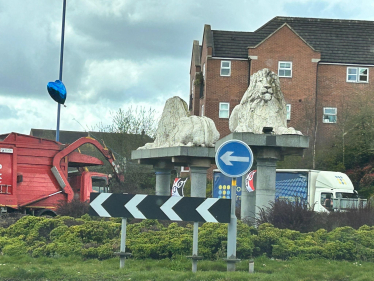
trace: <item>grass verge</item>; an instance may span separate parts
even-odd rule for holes
[[[102,261],[96,260],[84,260],[80,258],[32,258],[28,256],[11,257],[7,256],[0,256],[0,280],[101,280],[160,280],[165,281],[192,280],[219,280],[223,281],[240,280],[319,280],[373,280],[374,272],[373,262],[358,262],[336,261],[321,259],[308,260],[294,259],[286,261],[274,260],[263,257],[255,259],[255,274],[248,274],[248,260],[243,260],[236,265],[236,272],[226,272],[226,263],[222,261],[199,261],[197,273],[191,273],[191,261],[184,257],[174,259],[152,260],[140,260],[130,259],[126,260],[125,269],[119,269],[119,259],[115,258]]]

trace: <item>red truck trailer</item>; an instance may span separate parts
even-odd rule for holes
[[[119,173],[113,154],[109,149],[105,148],[96,140],[88,137],[81,138],[71,144],[64,144],[54,141],[16,133],[0,135],[0,209],[2,213],[18,211],[38,215],[55,215],[55,208],[62,202],[69,202],[76,198],[83,202],[89,200],[90,192],[108,192],[108,175],[101,173],[88,171],[85,167],[89,166],[104,165],[103,161],[95,157],[80,153],[79,148],[85,144],[90,144],[97,148],[111,165],[117,179],[123,182],[123,174]]]

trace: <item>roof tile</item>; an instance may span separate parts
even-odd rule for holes
[[[321,51],[321,62],[327,62],[361,64],[374,64],[374,21],[341,20],[335,19],[303,18],[291,17],[275,17],[257,30],[253,32],[221,31],[212,29],[214,45],[213,56],[218,57],[248,58],[247,46],[255,46],[275,31],[281,26],[286,23],[316,50]]]

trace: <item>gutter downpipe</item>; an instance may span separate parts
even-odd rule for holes
[[[248,70],[248,83],[247,87],[249,87],[250,83],[250,79],[251,67],[251,59],[252,58],[248,57],[248,67],[249,65]]]
[[[318,123],[317,110],[317,106],[318,88],[318,70],[320,63],[321,62],[317,62],[316,73],[316,83],[315,100],[315,125],[314,132],[313,149],[313,163],[312,168],[315,169],[316,163],[315,164],[316,152],[316,143],[317,135]]]

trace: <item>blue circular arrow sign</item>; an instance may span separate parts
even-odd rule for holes
[[[249,146],[245,143],[239,140],[230,140],[223,143],[218,149],[215,156],[216,165],[223,174],[229,177],[239,177],[245,174],[249,171],[252,166],[253,162],[253,153]]]

